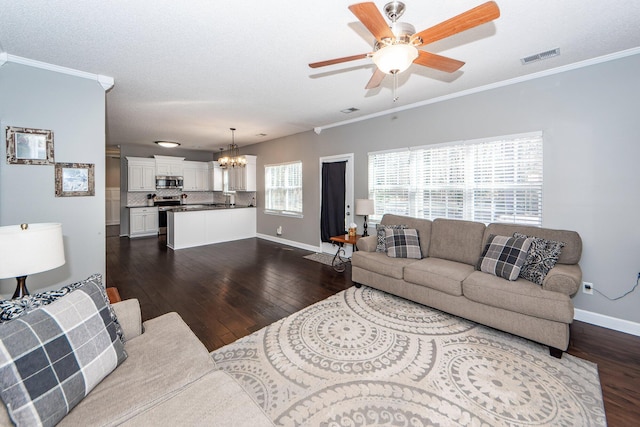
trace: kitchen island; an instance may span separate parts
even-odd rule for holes
[[[213,205],[187,205],[179,208],[172,209],[167,212],[167,246],[175,250],[254,237],[256,236],[256,207]]]

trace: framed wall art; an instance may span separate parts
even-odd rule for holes
[[[49,130],[26,128],[7,126],[6,131],[6,141],[7,163],[12,164],[41,165],[48,165],[54,163],[53,131]]]
[[[75,163],[55,163],[55,197],[95,196],[95,179],[94,175],[95,169],[95,164]]]

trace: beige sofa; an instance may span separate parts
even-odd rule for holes
[[[58,425],[63,426],[110,426],[114,425],[137,426],[168,425],[239,426],[253,427],[274,425],[231,376],[217,368],[208,351],[177,313],[170,313],[142,323],[138,300],[127,300],[112,305],[124,332],[127,359],[92,390]],[[0,426],[12,426],[4,405],[1,404]]]
[[[578,290],[582,279],[579,263],[583,243],[577,232],[508,224],[491,224],[487,226],[483,223],[457,220],[437,219],[433,221],[394,215],[384,215],[380,224],[389,225],[403,225],[418,230],[422,259],[391,258],[384,253],[376,252],[377,236],[368,236],[360,239],[352,258],[352,279],[358,286],[362,284],[498,329],[550,346],[551,355],[560,357],[569,344],[569,326],[572,322],[574,313],[571,298]],[[515,232],[566,243],[556,265],[550,270],[541,286],[521,278],[511,281],[476,270],[475,266],[490,235],[512,236]]]

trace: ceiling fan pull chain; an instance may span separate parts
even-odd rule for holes
[[[396,95],[398,83],[398,79],[397,72],[394,72],[393,75],[393,102],[395,102],[400,98],[397,96]]]

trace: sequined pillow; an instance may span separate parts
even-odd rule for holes
[[[565,243],[536,237],[531,237],[533,239],[524,264],[520,270],[519,277],[523,278],[539,285],[543,284],[544,279],[549,271],[554,267],[557,262]],[[530,237],[516,232],[513,237],[520,238],[525,238]]]

